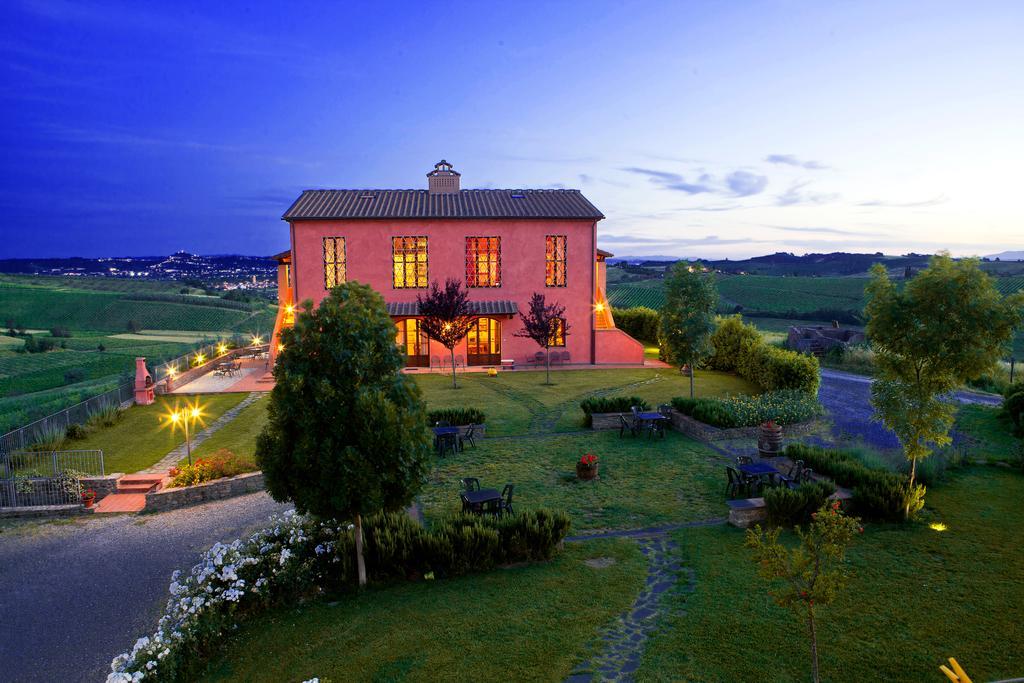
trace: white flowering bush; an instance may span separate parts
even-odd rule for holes
[[[236,627],[242,618],[274,605],[354,588],[354,541],[352,526],[287,512],[247,538],[227,544],[216,543],[186,575],[176,570],[169,588],[170,597],[154,634],[138,639],[131,650],[114,658],[106,683],[190,680],[225,634]],[[550,558],[569,530],[569,519],[563,514],[541,510],[494,518],[460,516],[439,522],[428,531],[402,513],[375,515],[365,520],[367,570],[376,580],[415,578],[428,575],[451,576],[487,569],[501,563]]]

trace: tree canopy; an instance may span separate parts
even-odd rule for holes
[[[559,336],[563,344],[570,331],[570,326],[565,317],[565,307],[555,302],[548,304],[544,293],[536,292],[532,296],[526,312],[520,311],[519,315],[523,326],[520,331],[513,334],[518,337],[530,338],[541,347],[545,349],[546,373],[546,383],[550,385],[550,347],[556,344]]]
[[[715,329],[715,312],[718,302],[718,294],[712,276],[699,273],[684,261],[679,261],[673,267],[665,283],[666,299],[661,311],[661,331],[662,343],[669,361],[676,365],[689,367],[691,399],[694,395],[693,367],[713,352],[710,338]]]
[[[420,317],[420,328],[430,338],[442,344],[451,353],[452,383],[453,388],[457,388],[454,347],[467,336],[475,321],[470,309],[468,291],[462,288],[461,281],[448,277],[443,290],[437,281],[432,282],[428,293],[416,296]]]

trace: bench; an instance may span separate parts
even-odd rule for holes
[[[730,509],[728,519],[728,523],[739,528],[745,529],[767,519],[767,508],[763,497],[740,499],[726,501]]]

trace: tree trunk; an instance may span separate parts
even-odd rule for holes
[[[689,379],[690,391],[690,398],[693,399],[695,398],[694,380],[694,371],[692,363],[687,363]]]
[[[915,479],[916,471],[916,462],[917,458],[911,458],[911,470],[909,478],[909,487],[913,487]],[[905,519],[909,518],[910,497],[908,495],[907,500],[907,504],[905,508]]]
[[[456,372],[455,361],[454,346],[450,350],[452,371],[453,389],[457,388]]]
[[[367,582],[366,571],[363,553],[363,539],[361,519],[361,515],[357,514],[355,517],[355,544],[357,559],[357,566],[359,586],[364,587]]]
[[[546,379],[545,384],[550,385],[550,350],[547,346],[545,349],[546,371]]]
[[[810,641],[812,664],[812,673],[814,683],[820,683],[819,667],[818,662],[818,655],[815,624],[813,613],[813,607],[808,606],[808,624]]]

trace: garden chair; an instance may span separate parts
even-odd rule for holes
[[[433,355],[430,359],[430,365],[431,369],[436,369],[440,371],[442,367],[442,363],[439,356]]]
[[[537,351],[532,358],[528,358],[527,361],[528,364],[543,364],[545,357],[544,352]]]
[[[661,438],[664,438],[665,434],[665,424],[667,420],[660,420],[658,419],[649,421],[648,429],[650,437],[656,435]]]
[[[474,477],[467,477],[460,480],[464,491],[479,491],[481,487],[479,479]]]
[[[460,434],[460,446],[464,448],[464,443],[467,441],[476,449],[475,436],[476,424],[473,425],[469,425],[467,429],[464,434]]]
[[[744,477],[740,471],[735,468],[730,466],[726,466],[728,481],[726,491],[727,497],[731,499],[741,497],[741,495],[749,491],[748,480]]]
[[[501,498],[498,502],[499,510],[499,514],[514,514],[513,503],[512,505],[514,485],[510,483],[504,486],[501,494]]]
[[[561,355],[562,355],[562,363],[565,364],[569,364],[570,362],[570,352],[566,351],[563,351]]]
[[[799,485],[804,467],[804,463],[801,459],[792,464],[787,473],[783,475],[778,475],[778,478],[781,483],[789,488],[795,488]]]
[[[457,434],[442,434],[436,436],[436,441],[438,454],[442,457],[445,457],[449,451],[454,455],[458,452]]]
[[[465,369],[466,365],[465,358],[460,355],[455,357],[455,365],[456,369],[461,368]]]
[[[753,458],[749,456],[737,456],[735,460],[738,466],[752,464],[753,462]]]
[[[619,437],[621,438],[626,430],[630,431],[631,436],[636,436],[637,432],[636,431],[635,421],[632,422],[625,417],[626,416],[619,414],[620,426]]]
[[[660,414],[666,417],[671,417],[671,415],[674,407],[670,404],[662,404],[658,405],[657,410]]]

